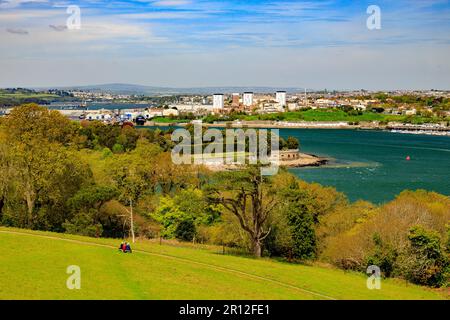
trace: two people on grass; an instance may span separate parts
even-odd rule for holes
[[[124,253],[132,253],[132,250],[130,244],[127,242],[122,242],[119,247],[119,251],[120,250]]]

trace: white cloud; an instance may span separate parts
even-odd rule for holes
[[[152,3],[153,5],[158,6],[163,6],[167,7],[176,6],[182,6],[187,5],[192,3],[192,1],[186,0],[159,0],[161,1],[156,1]]]
[[[20,6],[21,4],[32,3],[46,3],[49,1],[47,0],[2,0],[4,1],[0,1],[0,8],[14,8]]]

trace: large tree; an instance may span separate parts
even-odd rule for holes
[[[271,229],[267,222],[274,209],[278,204],[278,200],[275,190],[273,190],[270,178],[261,175],[259,166],[250,166],[246,169],[241,171],[225,172],[219,172],[212,177],[211,182],[205,189],[207,197],[210,202],[220,204],[237,218],[241,227],[248,235],[252,246],[253,254],[257,257],[261,257],[262,252],[262,244],[264,240],[269,234]]]
[[[0,155],[0,174],[3,180],[0,186],[2,214],[7,208],[13,225],[24,227],[54,230],[58,231],[68,214],[66,202],[83,184],[91,180],[91,173],[88,166],[79,159],[75,152],[68,148],[77,134],[77,128],[67,118],[56,112],[32,104],[16,108],[2,121],[0,129],[0,142],[1,146]]]

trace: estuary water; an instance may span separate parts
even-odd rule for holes
[[[450,137],[402,134],[379,131],[293,129],[280,129],[280,135],[284,137],[293,136],[299,139],[302,152],[333,158],[327,166],[313,168],[297,168],[289,170],[300,178],[306,181],[334,187],[339,191],[344,192],[351,201],[362,199],[377,203],[388,202],[405,189],[413,190],[424,189],[450,195]]]
[[[407,189],[412,190],[423,189],[436,192],[450,196],[450,136],[439,136],[404,134],[381,131],[309,129],[280,129],[280,135],[285,138],[292,136],[299,139],[301,152],[331,158],[329,164],[320,167],[294,168],[288,169],[303,180],[310,182],[316,182],[326,186],[331,186],[344,193],[351,201],[364,200],[379,204],[393,200],[398,194]]]

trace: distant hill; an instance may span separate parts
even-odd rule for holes
[[[249,91],[249,92],[262,93],[273,93],[277,91],[286,91],[290,93],[303,92],[305,88],[279,87],[200,87],[186,88],[164,87],[148,86],[128,84],[113,83],[111,84],[89,85],[84,86],[62,87],[56,89],[69,90],[80,90],[96,92],[107,92],[116,94],[139,95],[162,95],[185,94],[208,94],[208,95],[216,93],[232,93],[236,92],[241,93]],[[48,87],[46,88],[38,88],[41,89],[51,89]]]

